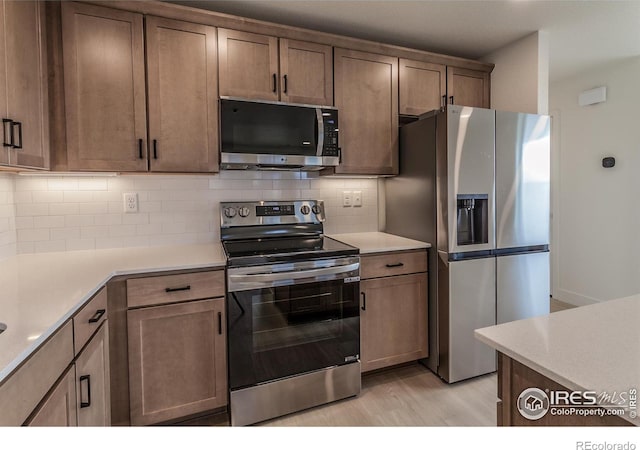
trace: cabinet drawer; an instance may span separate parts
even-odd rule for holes
[[[136,307],[170,303],[187,300],[211,298],[224,296],[225,290],[224,270],[213,271],[164,276],[159,276],[131,279],[127,280],[127,307]]]
[[[81,309],[73,318],[74,334],[74,343],[75,355],[78,355],[89,339],[107,318],[107,288],[103,287],[93,298],[90,302]]]
[[[361,279],[365,279],[383,277],[407,274],[423,272],[427,272],[427,253],[423,250],[418,251],[400,252],[361,256]]]
[[[39,349],[14,373],[0,386],[0,426],[21,426],[72,361],[73,357],[73,328],[70,320],[58,331]]]

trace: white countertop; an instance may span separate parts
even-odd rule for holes
[[[24,255],[13,257],[0,263],[0,322],[7,324],[7,330],[0,334],[0,383],[7,376],[66,321],[101,287],[113,276],[130,274],[224,266],[226,261],[221,244],[200,244],[165,247],[93,250]]]
[[[360,248],[360,254],[389,252],[394,251],[413,250],[430,248],[431,244],[386,233],[380,232],[365,232],[361,233],[352,233],[329,235],[332,238],[352,246]]]
[[[477,338],[501,352],[571,390],[590,390],[609,393],[627,391],[631,388],[640,389],[640,295],[624,298],[557,312],[547,315],[480,329],[475,332]],[[640,427],[640,418],[631,419],[626,413],[623,418]]]

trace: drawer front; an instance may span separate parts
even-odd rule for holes
[[[131,279],[127,280],[127,304],[129,308],[134,307],[163,304],[189,300],[219,297],[225,295],[225,287],[224,270],[182,274]]]
[[[420,251],[400,252],[369,255],[361,255],[361,279],[365,279],[383,277],[407,274],[423,272],[427,272],[427,254],[425,250]]]
[[[73,319],[74,333],[74,343],[75,355],[79,354],[81,350],[93,334],[97,331],[100,326],[107,318],[107,288],[103,287],[93,298],[92,300],[75,315]]]
[[[73,359],[73,327],[71,321],[69,321],[38,350],[14,373],[0,386],[0,426],[21,426],[28,417],[67,368]]]

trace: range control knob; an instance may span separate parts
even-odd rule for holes
[[[231,207],[227,207],[225,208],[224,208],[223,212],[226,218],[231,218],[235,217],[236,213],[236,209]]]
[[[320,214],[322,211],[320,207],[316,204],[314,206],[313,204],[312,210],[314,214]]]
[[[245,207],[240,207],[242,208],[239,208],[238,212],[241,217],[247,217],[250,213],[250,212],[249,208]]]
[[[303,215],[307,215],[309,214],[311,210],[310,210],[309,206],[305,205],[303,205],[300,210]]]

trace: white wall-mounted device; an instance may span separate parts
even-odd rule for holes
[[[606,86],[601,86],[593,89],[581,92],[579,96],[578,102],[579,106],[585,106],[600,103],[606,101]]]

